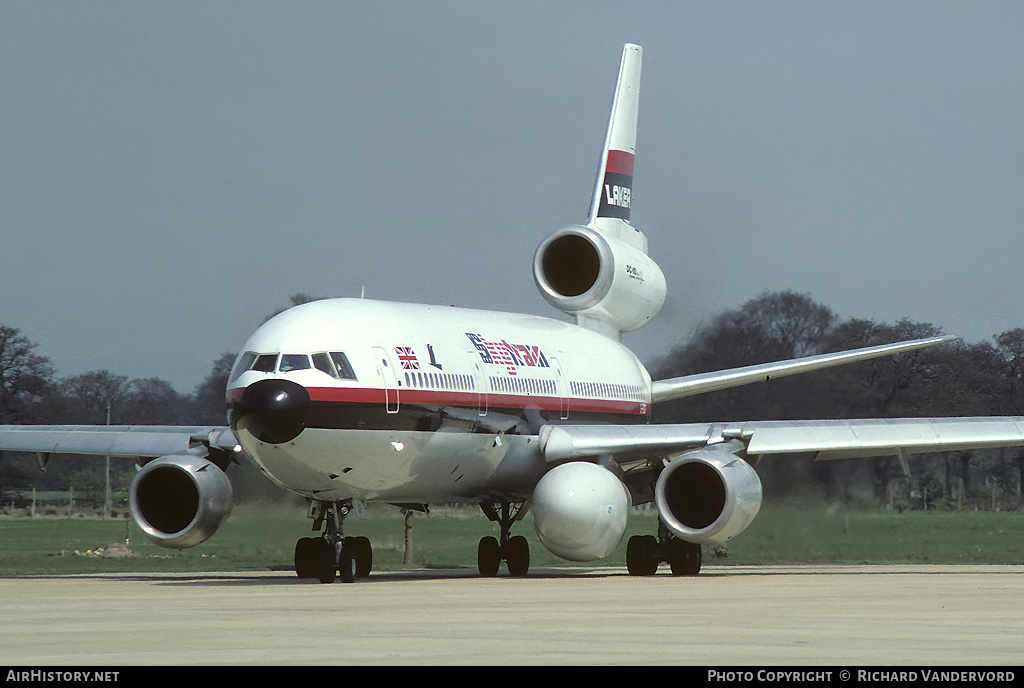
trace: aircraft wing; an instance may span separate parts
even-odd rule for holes
[[[817,460],[865,457],[896,456],[902,458],[909,454],[1024,445],[1024,417],[1001,417],[904,418],[892,419],[761,421],[715,424],[701,423],[623,426],[601,425],[546,425],[540,431],[541,449],[546,461],[550,462],[611,454],[620,462],[641,454],[671,457],[700,447],[736,440],[742,444],[748,457],[757,458],[768,455],[790,453],[814,453]]]
[[[652,382],[652,404],[670,400],[792,375],[923,348],[957,340],[957,336],[938,336],[927,338],[801,358],[679,377]]]
[[[187,454],[201,448],[211,448],[237,452],[237,442],[229,428],[220,426],[176,426],[8,425],[0,427],[0,450],[32,452],[39,454],[80,454],[119,457],[155,457]]]

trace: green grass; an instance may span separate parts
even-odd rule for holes
[[[892,513],[831,509],[824,506],[768,503],[751,526],[728,544],[728,555],[722,559],[705,550],[705,563],[723,564],[820,563],[971,563],[1024,564],[1024,513],[912,511]],[[163,549],[148,542],[134,525],[123,520],[111,521],[77,518],[0,518],[0,576],[102,572],[252,570],[291,569],[295,539],[312,534],[301,507],[259,509],[242,504],[213,539],[196,548],[180,551]],[[497,534],[497,529],[476,509],[436,510],[429,515],[417,514],[413,520],[413,567],[475,567],[477,542],[482,535]],[[397,510],[362,519],[351,516],[346,522],[346,534],[368,536],[374,547],[374,568],[403,568],[405,526]],[[569,564],[549,553],[538,542],[529,516],[512,531],[526,536],[531,544],[531,567]],[[88,551],[125,541],[126,532],[137,557],[125,558],[91,556]],[[639,512],[631,519],[627,535],[656,532],[656,518],[652,512]],[[625,556],[625,537],[617,550],[600,564],[623,565]]]
[[[729,543],[726,562],[741,564],[777,563],[861,563],[1024,564],[1024,512],[1004,512],[906,511],[902,513],[875,511],[853,511],[816,506],[804,507],[777,504],[765,506],[750,527]]]

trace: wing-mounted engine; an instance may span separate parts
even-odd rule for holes
[[[130,486],[130,510],[133,518],[148,539],[166,548],[184,549],[201,544],[218,530],[230,514],[233,498],[231,484],[225,472],[206,458],[191,455],[163,456],[146,463],[134,477]]]
[[[573,226],[557,232],[542,242],[535,253],[533,270],[536,284],[544,298],[558,310],[576,317],[577,323],[613,336],[642,327],[657,315],[664,303],[667,290],[664,276],[658,265],[639,249],[587,226]]]
[[[620,542],[625,531],[631,504],[629,491],[612,472],[596,464],[580,461],[574,461],[553,468],[541,478],[534,490],[532,508],[535,529],[543,545],[553,554],[571,561],[592,561],[609,555]]]
[[[670,530],[681,539],[698,544],[721,544],[744,530],[757,514],[762,500],[762,490],[759,478],[750,464],[730,451],[728,446],[705,448],[684,454],[671,462],[662,471],[655,486],[655,502],[661,519]]]

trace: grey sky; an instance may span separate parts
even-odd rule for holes
[[[515,2],[0,2],[0,323],[20,328],[65,376],[103,367],[131,377],[161,376],[186,393],[203,379],[217,355],[236,350],[262,319],[296,292],[413,301],[558,315],[537,294],[530,272],[533,249],[552,231],[585,218],[623,42],[645,47],[633,213],[669,283],[669,303],[656,323],[624,340],[651,364],[705,319],[768,290],[795,289],[847,316],[891,322],[907,316],[975,341],[1024,324],[1022,255],[1024,242],[1024,5],[1018,2]]]

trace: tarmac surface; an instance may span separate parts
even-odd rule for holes
[[[526,579],[482,579],[469,569],[376,572],[358,583],[323,585],[283,572],[172,574],[100,574],[0,579],[0,666],[63,666],[345,664],[407,665],[672,664],[714,667],[803,665],[860,666],[1020,665],[1024,659],[1024,566],[709,566],[696,578],[675,578],[665,571],[648,578],[629,577],[623,568],[552,568],[535,570]]]

